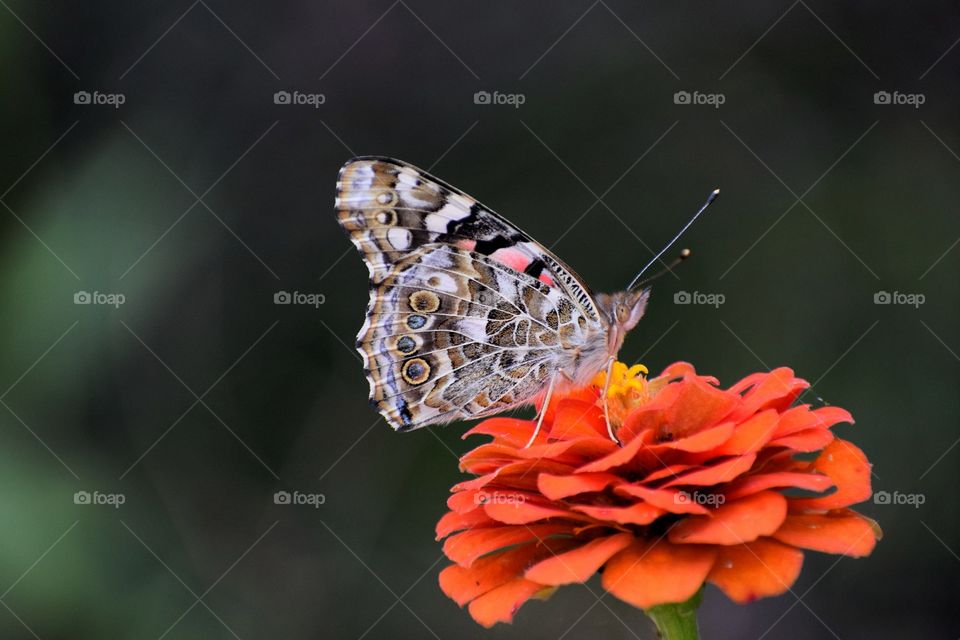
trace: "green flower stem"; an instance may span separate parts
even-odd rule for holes
[[[702,598],[702,588],[686,602],[660,605],[649,608],[644,611],[654,622],[662,640],[698,640],[699,636],[696,613]]]

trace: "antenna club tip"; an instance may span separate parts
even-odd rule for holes
[[[718,196],[720,192],[720,189],[718,188],[711,193],[715,196]]]
[[[688,248],[686,248],[681,251],[679,258],[683,260],[689,258],[692,254],[691,250]]]

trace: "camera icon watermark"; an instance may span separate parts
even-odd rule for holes
[[[875,305],[895,305],[912,306],[916,309],[925,303],[925,295],[921,293],[910,293],[895,291],[891,292],[885,291],[878,291],[874,293],[873,300]]]
[[[691,92],[683,90],[673,93],[673,103],[679,105],[700,105],[711,106],[717,109],[726,102],[725,94],[721,93],[705,93],[697,91]]]
[[[682,291],[677,291],[674,295],[674,304],[683,305],[706,305],[718,308],[725,303],[726,299],[724,294],[720,293],[708,293],[696,291],[692,292]]]
[[[474,92],[473,99],[474,104],[479,105],[506,105],[518,108],[526,102],[526,96],[522,93],[502,93],[498,91],[491,92],[485,91]]]
[[[77,505],[111,506],[117,510],[127,501],[124,493],[104,493],[97,491],[90,492],[82,490],[73,493],[73,503]]]
[[[926,102],[926,96],[922,93],[902,93],[898,91],[889,92],[889,91],[882,90],[874,93],[873,98],[874,105],[902,105],[911,106],[917,109]]]
[[[326,296],[322,293],[307,293],[296,291],[291,292],[285,291],[278,291],[274,293],[273,300],[274,304],[279,305],[301,305],[312,306],[317,309],[326,302]]]
[[[474,503],[478,505],[496,504],[497,505],[508,505],[516,507],[523,505],[526,501],[526,496],[520,493],[508,492],[490,492],[480,491],[474,495]]]
[[[75,305],[98,305],[111,306],[118,308],[125,303],[126,299],[124,294],[120,293],[108,293],[96,291],[92,292],[82,291],[78,291],[73,294],[73,301]]]
[[[122,93],[105,93],[97,91],[91,92],[83,90],[73,93],[73,102],[77,105],[101,105],[112,106],[117,109],[126,102],[126,96]]]
[[[290,92],[282,90],[273,93],[273,103],[279,105],[307,105],[317,109],[327,101],[324,93],[304,93],[297,91]]]
[[[327,501],[324,493],[305,493],[298,491],[289,492],[281,490],[273,493],[273,502],[277,505],[308,506],[317,509]]]
[[[906,505],[918,508],[926,502],[926,498],[925,494],[919,493],[902,493],[898,491],[889,492],[887,491],[878,491],[873,494],[873,503],[880,505]]]
[[[726,496],[722,494],[710,493],[680,491],[673,495],[675,504],[694,504],[702,506],[706,506],[716,508],[723,505],[726,501]]]

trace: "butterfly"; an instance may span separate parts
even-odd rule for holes
[[[534,441],[554,389],[585,386],[600,372],[611,367],[627,333],[637,325],[647,306],[651,288],[638,286],[639,274],[625,291],[594,294],[577,274],[557,256],[507,220],[459,190],[407,163],[384,157],[364,156],[349,160],[339,171],[335,204],[339,224],[347,231],[369,270],[369,301],[366,317],[355,344],[362,357],[372,404],[395,430],[408,431],[432,424],[489,416],[543,399],[542,408],[530,443]],[[681,234],[716,196],[715,192]],[[608,436],[617,441],[607,418]]]

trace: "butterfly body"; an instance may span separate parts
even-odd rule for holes
[[[370,298],[367,317],[356,341],[370,386],[370,399],[392,427],[402,431],[458,419],[483,417],[536,401],[556,385],[584,386],[615,357],[627,332],[639,321],[646,305],[649,289],[593,295],[572,270],[540,244],[472,198],[413,167],[395,160],[369,157],[352,159],[340,171],[336,204],[339,221],[361,253],[370,273]]]

